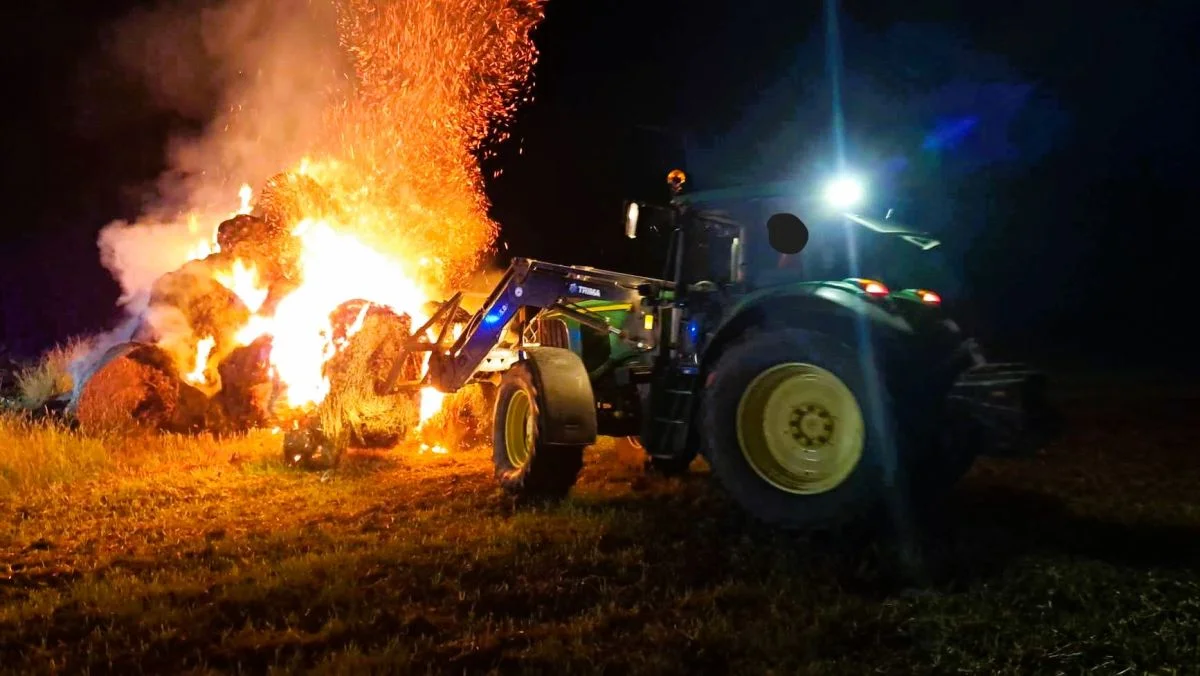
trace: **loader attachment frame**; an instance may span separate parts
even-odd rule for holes
[[[525,258],[515,258],[497,285],[451,346],[443,348],[440,340],[425,348],[431,350],[428,373],[428,383],[443,392],[453,392],[469,382],[489,353],[497,347],[511,321],[518,317],[522,323],[530,322],[540,311],[552,308],[592,327],[626,337],[621,329],[610,325],[604,318],[567,304],[583,300],[594,300],[638,304],[649,296],[652,302],[658,291],[674,289],[672,282],[583,266],[569,266]],[[444,338],[452,311],[443,314],[440,310],[422,329],[421,334],[441,322],[440,337]],[[524,333],[523,326],[517,332],[518,342]]]

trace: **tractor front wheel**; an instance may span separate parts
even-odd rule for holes
[[[546,423],[540,414],[541,404],[537,387],[529,367],[524,363],[518,363],[505,373],[496,392],[493,426],[493,459],[497,480],[506,491],[519,497],[559,499],[565,496],[576,482],[582,467],[585,445],[545,444],[542,426]]]
[[[791,328],[757,332],[748,336],[720,356],[704,396],[701,419],[704,453],[714,474],[737,502],[756,518],[776,526],[806,530],[838,527],[858,518],[879,504],[888,488],[887,469],[896,467],[896,424],[884,385],[864,371],[857,352],[832,336]]]

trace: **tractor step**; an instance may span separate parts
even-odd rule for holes
[[[686,445],[696,385],[697,372],[689,366],[674,368],[663,377],[659,391],[659,398],[654,402],[653,414],[646,439],[646,447],[650,455],[660,457],[671,457]]]

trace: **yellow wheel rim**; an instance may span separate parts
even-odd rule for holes
[[[738,406],[736,423],[738,440],[742,453],[755,472],[766,481],[780,490],[798,494],[817,494],[833,490],[848,477],[861,459],[864,445],[864,428],[862,412],[854,395],[841,379],[827,370],[806,363],[783,363],[768,369],[757,376],[744,391]]]
[[[531,449],[534,436],[534,423],[531,402],[527,393],[522,390],[516,390],[510,399],[505,418],[505,448],[507,457],[511,465],[515,468],[521,468],[528,462],[532,454]]]

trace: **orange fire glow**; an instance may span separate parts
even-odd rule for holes
[[[367,246],[352,235],[338,231],[329,222],[304,220],[292,232],[302,245],[299,266],[302,284],[280,301],[272,316],[255,315],[236,335],[240,343],[247,344],[265,334],[272,335],[271,364],[287,388],[286,398],[289,405],[297,408],[321,402],[330,390],[330,384],[321,367],[341,347],[333,343],[330,316],[345,301],[359,299],[386,306],[410,316],[414,324],[424,323],[423,307],[431,295],[407,274],[403,264]],[[259,285],[255,272],[237,261],[231,274],[218,276],[218,281],[232,290],[256,313],[268,293]],[[365,314],[365,307],[347,335],[354,335]]]
[[[253,190],[249,184],[243,184],[239,190],[240,207],[236,213],[240,215],[249,214],[251,210],[251,202],[253,195]]]
[[[430,386],[426,386],[420,390],[420,399],[419,420],[422,425],[440,411],[444,402],[445,394]]]
[[[268,289],[259,282],[257,270],[252,264],[248,265],[239,259],[234,261],[232,268],[229,272],[219,271],[214,274],[215,279],[221,284],[236,294],[251,312],[258,312],[268,295]]]
[[[213,274],[218,282],[235,293],[253,314],[236,332],[236,341],[244,346],[265,335],[271,336],[270,365],[286,389],[286,404],[298,410],[320,404],[331,390],[323,366],[342,346],[334,344],[330,314],[347,301],[360,299],[410,316],[414,328],[426,322],[426,302],[444,296],[487,259],[499,228],[489,217],[477,153],[488,139],[506,140],[497,129],[527,98],[524,87],[537,55],[530,34],[542,17],[544,0],[456,0],[445,5],[346,0],[337,14],[340,39],[355,72],[353,93],[329,108],[311,143],[313,154],[292,165],[292,173],[313,179],[327,194],[333,207],[307,210],[287,225],[298,244],[297,285],[264,310],[271,292],[261,270],[240,258],[226,271]],[[187,229],[198,237],[189,257],[198,260],[220,251],[215,232],[202,232],[194,218]],[[441,409],[446,395],[428,386],[420,391],[420,423],[425,423]],[[191,379],[202,382],[213,341],[201,341]],[[253,188],[241,185],[235,215],[253,213]]]
[[[198,342],[194,368],[185,378],[190,382],[196,384],[204,383],[207,379],[205,372],[208,360],[215,345],[215,339],[210,336],[202,339]]]

